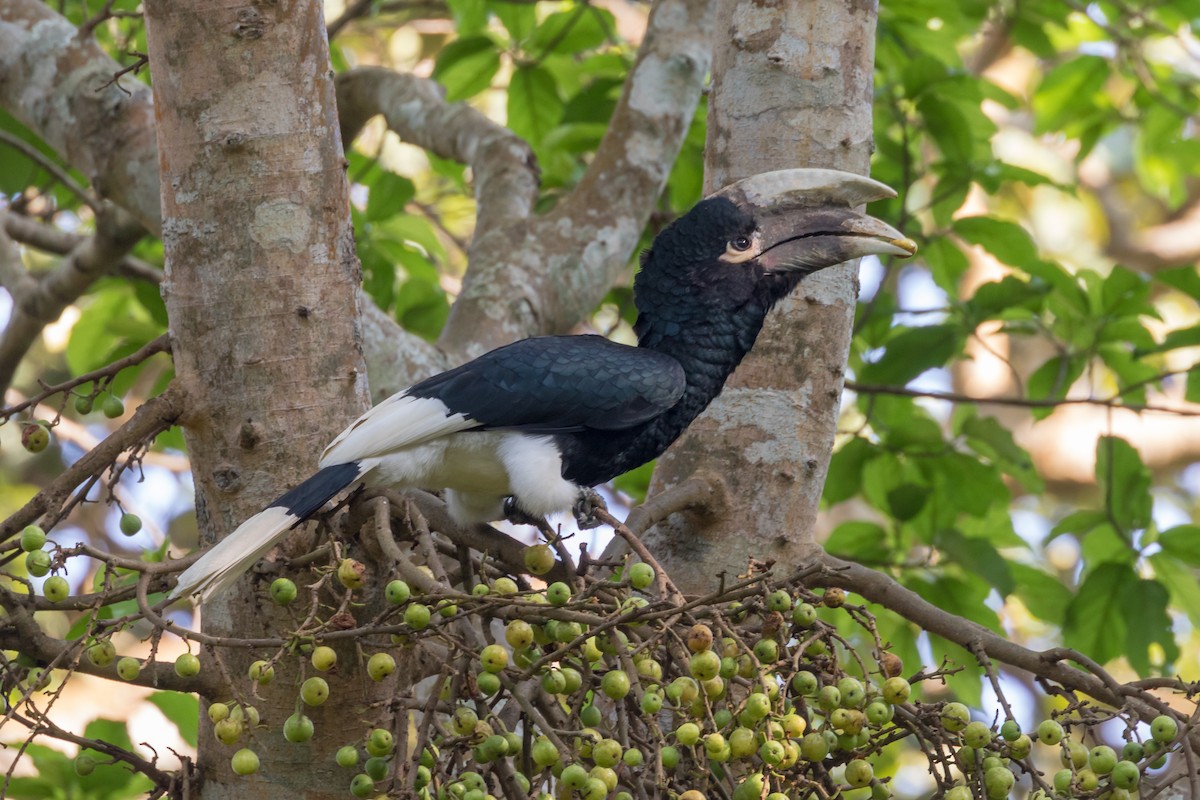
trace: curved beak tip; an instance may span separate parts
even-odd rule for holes
[[[904,237],[902,238],[894,239],[888,243],[901,250],[906,252],[903,254],[897,254],[905,257],[910,257],[916,254],[918,247],[917,243],[911,239]]]

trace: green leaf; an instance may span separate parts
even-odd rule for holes
[[[1099,105],[1105,83],[1109,75],[1109,62],[1098,56],[1077,56],[1046,72],[1032,99],[1032,105],[1036,114],[1036,133],[1044,133],[1067,127],[1075,119],[1092,116]]]
[[[1107,522],[1109,518],[1105,512],[1096,510],[1079,510],[1068,515],[1058,522],[1052,529],[1047,539],[1047,543],[1061,535],[1068,533],[1076,534],[1081,537],[1089,533],[1098,526]]]
[[[1022,601],[1031,614],[1038,618],[1055,625],[1061,626],[1072,598],[1070,590],[1054,577],[1033,567],[1017,563],[1010,563],[1009,567],[1015,582],[1014,594]]]
[[[1200,526],[1188,524],[1176,526],[1162,532],[1159,536],[1157,542],[1164,552],[1177,559],[1192,566],[1200,567]]]
[[[536,148],[562,116],[562,105],[553,76],[545,69],[539,66],[520,66],[514,72],[510,81],[507,103],[507,118],[509,128]]]
[[[1200,364],[1197,364],[1188,371],[1186,379],[1185,392],[1185,398],[1188,402],[1195,403],[1200,403]]]
[[[1193,265],[1160,271],[1155,274],[1155,279],[1184,293],[1194,299],[1200,301],[1200,274]]]
[[[936,467],[937,491],[940,502],[950,504],[956,509],[976,517],[984,517],[994,506],[1006,506],[1011,498],[1009,490],[1005,485],[999,469],[982,463],[977,459],[958,453],[951,452],[930,463]]]
[[[1067,302],[1080,311],[1087,311],[1086,297],[1074,277],[1058,264],[1041,258],[1033,241],[1028,232],[1018,224],[986,216],[963,217],[954,222],[954,231],[968,242],[979,245],[1001,261],[1045,282],[1057,290]]]
[[[458,39],[443,48],[439,53],[431,76],[447,89],[447,102],[453,102],[471,97],[488,88],[501,64],[496,42],[487,35],[478,35]]]
[[[447,0],[447,5],[454,15],[455,29],[460,37],[465,37],[481,32],[486,28],[488,19],[486,0]]]
[[[933,325],[922,327],[903,329],[888,341],[884,355],[876,362],[864,365],[858,377],[863,384],[889,385],[904,385],[928,369],[944,366],[960,349],[961,337],[957,327],[950,325]]]
[[[528,49],[536,53],[553,52],[573,54],[598,47],[607,41],[611,32],[615,30],[615,19],[610,11],[590,5],[581,5],[572,10],[553,13],[546,17],[534,32],[528,44]]]
[[[942,155],[946,160],[959,163],[966,163],[971,161],[974,145],[971,129],[966,117],[956,104],[945,100],[937,94],[928,93],[922,95],[917,104],[917,111],[924,118],[926,130],[937,145]]]
[[[1105,506],[1113,522],[1126,534],[1133,530],[1146,528],[1150,524],[1152,503],[1149,490],[1152,483],[1152,476],[1143,463],[1136,449],[1119,437],[1105,436],[1098,439],[1096,453],[1096,478],[1105,501]]]
[[[1028,395],[1031,399],[1044,400],[1056,400],[1064,398],[1071,387],[1080,376],[1087,364],[1087,358],[1073,355],[1061,355],[1050,358],[1027,379],[1026,387]],[[1037,419],[1043,419],[1054,411],[1054,407],[1034,408],[1031,414]]]
[[[940,237],[921,242],[920,257],[928,266],[935,283],[949,294],[957,296],[960,279],[969,270],[969,261],[957,243],[950,237]]]
[[[1122,611],[1122,594],[1139,579],[1128,564],[1106,563],[1100,565],[1086,577],[1078,592],[1067,608],[1063,629],[1064,641],[1067,646],[1077,649],[1103,665],[1120,654],[1127,635],[1126,621]]]
[[[523,43],[532,33],[536,24],[536,8],[534,3],[520,2],[506,2],[500,0],[496,2],[490,2],[486,5],[490,11],[501,23],[508,32],[513,41],[518,44]]]
[[[935,535],[934,544],[958,564],[970,572],[983,578],[1003,596],[1007,596],[1015,590],[1016,584],[1008,564],[987,539],[965,537],[955,530],[944,530]]]
[[[1200,325],[1172,330],[1167,333],[1162,343],[1148,349],[1148,352],[1162,352],[1187,347],[1200,346]]]
[[[380,170],[369,185],[369,192],[365,215],[366,221],[375,222],[402,213],[407,204],[415,197],[415,187],[411,180],[391,172]]]
[[[862,563],[875,564],[889,563],[891,559],[891,550],[888,545],[886,531],[878,525],[869,522],[851,521],[840,525],[835,528],[824,543],[826,551],[833,555]]]
[[[863,466],[875,455],[875,447],[867,439],[856,437],[835,452],[832,457],[825,484],[823,498],[825,502],[831,505],[844,501],[858,494],[861,490]]]
[[[159,708],[167,719],[176,725],[183,740],[195,748],[198,742],[199,704],[198,698],[194,695],[175,691],[158,691],[149,695],[146,699]]]
[[[1200,583],[1196,579],[1194,570],[1181,564],[1166,553],[1158,553],[1148,557],[1148,561],[1152,567],[1157,578],[1168,590],[1173,604],[1182,610],[1187,616],[1193,628],[1200,628]]]
[[[1156,646],[1161,647],[1165,661],[1160,667],[1172,664],[1179,658],[1179,649],[1172,632],[1171,620],[1167,610],[1169,598],[1168,589],[1157,581],[1142,579],[1129,584],[1121,594],[1121,607],[1127,627],[1125,656],[1141,676],[1149,675],[1155,665],[1150,658],[1151,649]]]
[[[645,501],[656,461],[650,461],[614,479],[613,484],[618,490],[628,494],[634,501],[636,505]]]

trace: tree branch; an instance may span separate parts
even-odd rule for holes
[[[171,385],[161,394],[147,401],[136,410],[131,419],[97,446],[83,456],[14,514],[0,523],[0,542],[5,541],[25,527],[44,515],[56,515],[71,493],[84,482],[102,472],[118,458],[122,452],[152,439],[163,431],[173,426],[183,413],[185,405],[184,392],[177,386]]]
[[[388,125],[401,139],[448,159],[470,166],[474,175],[477,206],[477,232],[529,216],[537,196],[538,174],[532,151],[526,143],[506,128],[495,123],[465,103],[446,104],[443,89],[434,81],[377,67],[364,67],[339,75],[336,81],[339,112],[343,141],[351,142],[371,117],[382,113]]]
[[[96,279],[114,270],[116,266],[145,234],[145,229],[118,207],[106,203],[97,205],[96,234],[83,239],[64,259],[61,264],[33,282],[21,280],[14,285],[5,284],[14,300],[12,315],[0,339],[0,396],[8,388],[19,364],[44,327],[58,319],[64,309],[80,297]],[[11,277],[11,267],[6,265],[0,278]],[[0,255],[0,260],[9,261],[8,256]]]
[[[63,231],[48,225],[41,224],[27,217],[7,211],[0,213],[0,229],[15,241],[41,251],[61,255],[65,255],[77,247],[85,237]],[[113,274],[130,279],[156,284],[162,283],[163,274],[160,268],[137,257],[126,255],[112,269]]]
[[[89,37],[80,35],[76,27],[39,0],[0,0],[0,17],[5,23],[0,29],[0,105],[38,135],[67,162],[90,179],[97,194],[127,209],[146,229],[158,234],[161,224],[156,135],[150,89],[136,80],[121,88],[112,83],[112,77],[123,69]]]
[[[530,221],[501,226],[482,219],[472,243],[468,273],[439,343],[450,354],[476,354],[508,342],[538,334],[566,332],[585,318],[625,266],[666,181],[693,116],[711,60],[712,3],[708,0],[657,0],[651,12],[647,34],[602,143],[578,187],[550,213]]]
[[[924,630],[954,642],[970,652],[986,654],[989,658],[1057,683],[1069,690],[1082,693],[1117,708],[1128,706],[1142,719],[1147,721],[1157,715],[1173,713],[1168,705],[1138,686],[1119,684],[1085,656],[1063,648],[1057,648],[1040,653],[1026,648],[972,621],[960,617],[931,604],[884,573],[822,553],[816,559],[824,569],[809,579],[808,586],[838,587],[852,591],[894,612]],[[1090,671],[1084,672],[1067,662],[1072,660]]]

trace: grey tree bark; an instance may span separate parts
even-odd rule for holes
[[[368,404],[357,299],[360,275],[349,217],[348,191],[321,3],[309,0],[281,4],[218,6],[199,0],[151,0],[145,10],[157,121],[166,276],[162,289],[168,310],[177,380],[190,398],[184,425],[196,485],[198,522],[205,542],[221,537],[280,493],[307,476],[323,445]],[[265,772],[249,781],[232,774],[228,747],[215,742],[209,725],[203,725],[198,766],[204,780],[201,797],[317,798],[343,795],[345,778],[334,773],[333,749],[360,733],[358,720],[337,702],[310,712],[321,734],[305,745],[289,744],[277,732],[294,707],[296,658],[282,660],[277,684],[251,699],[273,730],[255,741]],[[219,594],[202,608],[204,632],[256,638],[290,630],[294,624],[267,601],[261,586],[246,576],[236,590]],[[247,663],[273,654],[211,649],[201,657],[210,671],[219,657],[238,694],[250,691]],[[345,696],[370,692],[351,658],[330,686]]]
[[[818,549],[812,534],[835,431],[858,285],[856,263],[817,272],[771,315],[755,347],[712,406],[659,461],[650,490],[658,495],[697,476],[718,487],[722,502],[673,514],[647,533],[645,540],[684,591],[708,591],[718,573],[739,574],[753,557],[795,564]],[[837,168],[867,174],[872,145],[871,119],[876,2],[846,3],[836,0],[756,4],[719,0],[706,158],[706,192],[760,171],[803,166]]]

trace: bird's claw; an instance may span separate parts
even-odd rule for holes
[[[593,529],[603,524],[596,514],[599,510],[607,511],[606,503],[598,493],[591,489],[586,489],[581,492],[580,498],[572,508],[577,526],[582,530]]]
[[[515,498],[511,496],[507,496],[504,500],[504,504],[503,508],[506,520],[515,524],[528,525],[541,529],[546,526],[546,521],[542,518],[528,513],[518,505]]]

